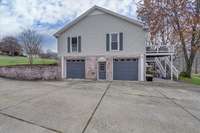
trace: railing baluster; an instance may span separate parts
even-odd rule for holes
[[[161,45],[159,46],[151,45],[147,45],[146,48],[146,52],[149,53],[174,53],[174,46]]]

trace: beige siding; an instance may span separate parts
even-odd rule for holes
[[[85,18],[62,34],[58,39],[58,54],[61,56],[83,56],[104,55],[124,55],[122,56],[129,55],[134,55],[138,56],[145,53],[145,33],[142,28],[123,20],[110,15],[104,13],[104,14],[99,13],[95,15],[90,15]],[[110,33],[112,32],[123,32],[124,34],[124,50],[119,52],[106,52],[106,33]],[[67,53],[67,37],[70,36],[77,36],[79,35],[83,36],[82,37],[82,49],[81,53]]]

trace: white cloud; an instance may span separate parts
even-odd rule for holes
[[[29,27],[33,27],[38,29],[44,34],[51,34],[56,31],[59,27],[50,27],[46,25],[55,25],[59,22],[65,23],[63,22],[69,21],[73,19],[88,9],[95,5],[98,5],[122,14],[130,16],[135,17],[135,13],[136,7],[134,0],[3,0],[0,4],[0,36],[11,34],[16,34],[25,28]],[[38,22],[39,22],[44,25],[36,25],[34,24]]]

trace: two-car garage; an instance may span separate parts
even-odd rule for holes
[[[113,80],[137,80],[139,79],[138,76],[139,75],[138,64],[139,63],[137,58],[115,58],[111,64],[112,64],[112,67],[106,67],[106,69],[112,68],[112,73],[109,73],[110,71],[111,70],[107,70],[105,71],[109,74],[112,74]],[[85,79],[86,75],[85,70],[86,72],[87,67],[85,61],[85,59],[68,59],[70,60],[66,60],[66,76],[67,78],[76,79]],[[98,73],[98,70],[95,71]],[[90,62],[89,64],[91,64]],[[108,62],[107,64],[109,64]]]

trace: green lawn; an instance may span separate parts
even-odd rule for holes
[[[0,55],[0,66],[4,66],[17,65],[28,64],[28,59],[27,57],[13,56],[15,57],[9,56],[4,56]],[[34,64],[55,64],[56,62],[56,60],[52,59],[48,59],[34,58],[33,63]]]
[[[184,81],[188,83],[197,84],[195,85],[200,85],[200,75],[193,75],[191,79],[183,77],[180,77],[180,80]]]

